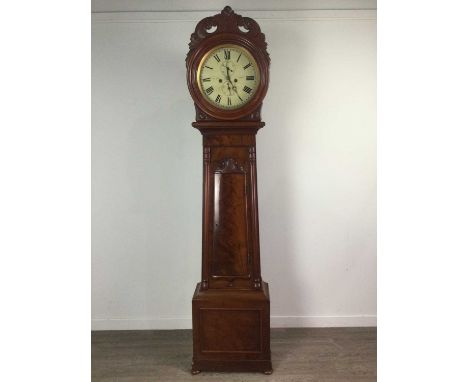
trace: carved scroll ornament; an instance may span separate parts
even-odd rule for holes
[[[222,33],[231,33],[240,35],[244,35],[257,46],[257,48],[261,49],[269,62],[269,56],[267,50],[267,44],[265,40],[265,36],[262,32],[257,22],[249,17],[244,17],[235,13],[228,5],[222,11],[222,12],[214,16],[203,18],[197,25],[194,32],[191,36],[189,46],[190,49],[188,55],[206,38],[212,36]]]

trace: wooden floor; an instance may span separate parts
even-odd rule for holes
[[[271,343],[273,374],[268,376],[258,373],[212,373],[204,372],[193,377],[190,372],[192,349],[191,330],[157,331],[98,331],[92,333],[92,382],[118,382],[189,381],[193,382],[212,381],[234,381],[307,382],[311,381],[336,382],[376,381],[376,328],[316,328],[310,329],[271,329]]]

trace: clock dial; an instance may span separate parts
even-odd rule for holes
[[[258,65],[250,53],[245,49],[236,45],[222,45],[214,48],[207,53],[202,59],[198,68],[197,75],[197,80],[199,88],[204,98],[213,105],[221,109],[232,110],[240,108],[249,102],[255,94],[258,88],[260,82]]]

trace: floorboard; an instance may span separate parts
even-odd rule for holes
[[[192,334],[190,330],[146,331],[92,331],[92,382],[149,382],[160,381],[169,382],[236,381],[249,382],[258,381],[281,382],[358,382],[376,381],[376,328],[288,328],[271,330],[271,343],[273,374],[268,376],[258,373],[212,373],[204,372],[193,377],[190,372],[192,352]]]

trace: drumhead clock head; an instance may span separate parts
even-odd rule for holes
[[[230,44],[223,44],[213,48],[206,53],[201,60],[197,70],[197,82],[200,92],[206,101],[218,108],[228,110],[233,110],[241,108],[249,102],[257,92],[260,81],[258,64],[254,58],[248,50],[238,45]]]

